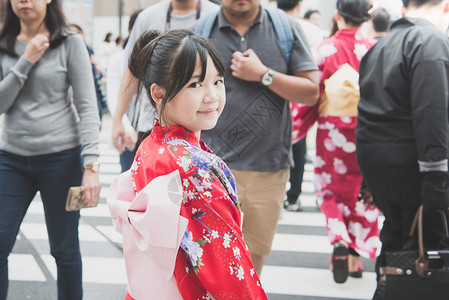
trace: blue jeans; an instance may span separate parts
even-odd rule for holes
[[[8,257],[12,250],[22,221],[29,206],[37,191],[41,193],[50,245],[51,255],[55,258],[57,266],[57,272],[58,300],[82,300],[82,267],[79,243],[78,228],[80,215],[79,211],[71,212],[65,212],[65,202],[69,187],[81,185],[82,167],[80,152],[80,147],[75,148],[52,154],[26,157],[0,151],[0,300],[6,300],[8,285]]]
[[[134,150],[130,150],[126,149],[123,153],[121,153],[119,157],[120,159],[121,171],[122,173],[130,169],[134,159],[137,150],[137,146]]]

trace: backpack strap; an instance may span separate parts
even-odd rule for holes
[[[294,37],[288,17],[285,12],[280,9],[266,9],[269,16],[272,21],[278,40],[287,62],[289,62],[290,58],[290,53],[293,46],[294,41]],[[210,34],[213,26],[216,20],[218,15],[218,11],[210,13],[203,17],[199,19],[195,27],[195,32],[200,35],[208,39],[210,38]]]
[[[288,64],[290,60],[290,53],[293,46],[294,41],[294,37],[288,17],[283,10],[279,9],[266,9],[267,12],[273,24],[280,45],[286,59]]]
[[[201,36],[202,36],[207,39],[209,39],[212,28],[218,15],[218,10],[214,12],[212,12],[203,17],[199,19],[195,27],[195,32]]]

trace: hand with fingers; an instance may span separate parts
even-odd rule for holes
[[[25,49],[23,56],[28,60],[33,63],[36,63],[43,55],[49,46],[50,45],[48,37],[42,34],[37,34],[29,41]]]
[[[117,121],[114,117],[113,121],[112,130],[112,139],[114,147],[118,150],[120,154],[124,152],[125,151],[125,147],[126,139],[124,127],[121,119]]]
[[[259,82],[262,76],[267,72],[267,68],[261,61],[257,55],[252,49],[249,49],[244,52],[235,51],[232,56],[231,64],[230,68],[234,77],[244,80],[248,81]]]
[[[88,169],[86,169],[83,176],[81,185],[83,186],[84,194],[84,203],[88,205],[89,206],[94,206],[95,203],[99,196],[100,190],[100,188],[99,173]]]

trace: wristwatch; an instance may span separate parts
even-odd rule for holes
[[[267,72],[262,76],[260,81],[262,85],[267,86],[271,85],[273,83],[274,77],[274,71],[272,69],[268,68]]]
[[[85,170],[91,170],[93,172],[98,173],[99,171],[100,163],[98,162],[93,162],[84,166]]]

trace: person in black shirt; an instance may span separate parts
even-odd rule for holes
[[[391,32],[378,42],[364,57],[360,66],[360,88],[361,96],[358,108],[358,123],[356,128],[357,144],[357,159],[367,185],[373,196],[374,202],[385,215],[385,221],[381,232],[382,252],[403,250],[416,247],[414,239],[408,238],[408,232],[417,209],[422,203],[424,212],[424,242],[427,249],[442,248],[442,227],[438,220],[437,210],[447,210],[449,199],[448,176],[449,123],[448,119],[449,91],[449,38],[442,33],[447,27],[445,17],[449,11],[448,0],[403,0],[405,17],[392,24]],[[376,263],[382,265],[382,254]]]

